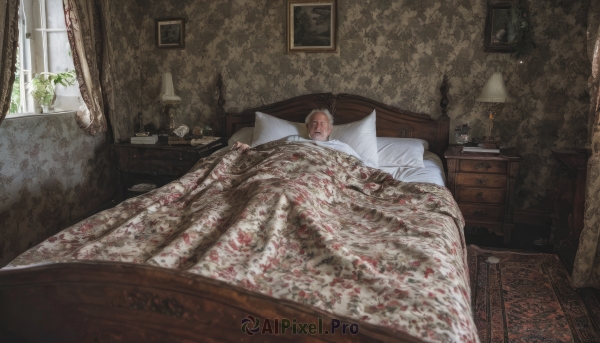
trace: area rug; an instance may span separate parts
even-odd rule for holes
[[[472,305],[481,343],[550,342],[600,342],[600,305],[591,292],[578,291],[572,286],[568,272],[556,254],[531,254],[505,251],[485,250],[475,246],[469,246],[468,254],[472,293]]]

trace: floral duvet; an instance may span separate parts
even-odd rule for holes
[[[310,143],[288,142],[271,142],[245,152],[220,153],[199,161],[189,173],[168,185],[124,202],[60,232],[15,259],[7,268],[52,261],[85,260],[123,261],[183,270],[217,279],[277,298],[284,298],[340,315],[402,331],[430,342],[479,342],[471,313],[466,251],[462,229],[465,222],[448,189],[432,184],[399,182],[380,170],[365,167],[354,157]]]

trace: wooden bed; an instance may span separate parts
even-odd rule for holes
[[[273,298],[219,281],[179,271],[139,264],[90,261],[51,263],[16,269],[0,270],[0,342],[138,342],[244,341],[249,340],[269,341],[328,342],[358,341],[369,342],[420,342],[422,341],[383,327],[360,322],[360,335],[261,335],[250,337],[240,331],[241,320],[249,315],[265,318],[295,318],[299,322],[310,322],[322,317],[324,322],[330,322],[333,317],[355,323],[355,319],[341,317],[290,301]],[[313,108],[329,108],[338,125],[357,120],[369,114],[373,109],[377,109],[377,130],[379,136],[412,137],[428,140],[431,151],[442,157],[448,145],[449,121],[446,113],[448,85],[445,79],[440,88],[442,95],[442,115],[437,121],[427,115],[400,110],[360,96],[345,94],[316,94],[306,95],[234,114],[225,114],[222,97],[219,103],[220,134],[229,137],[240,127],[253,126],[255,110],[259,110],[284,119],[303,122],[306,115]]]

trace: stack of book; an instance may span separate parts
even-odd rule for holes
[[[157,135],[154,135],[150,136],[141,136],[131,137],[131,144],[154,144],[158,141],[158,137]]]
[[[500,153],[500,149],[494,148],[474,147],[463,147],[462,152],[465,153],[493,153],[497,154]]]
[[[193,146],[204,145],[209,144],[219,139],[219,137],[207,136],[203,136],[205,137],[194,139],[192,139],[190,143]]]
[[[191,144],[191,140],[189,139],[185,139],[181,137],[175,136],[169,136],[168,140],[168,144],[171,145],[189,145]]]

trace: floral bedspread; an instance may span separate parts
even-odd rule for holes
[[[97,214],[55,235],[16,258],[7,268],[52,261],[66,261],[72,259],[122,261],[179,269],[217,279],[278,298],[285,298],[337,314],[402,331],[431,342],[478,342],[470,305],[470,293],[463,232],[464,219],[447,188],[425,183],[401,183],[382,171],[366,167],[353,157],[312,143],[271,142],[245,152],[220,153],[202,160],[185,176],[161,188],[123,202],[115,207]]]

